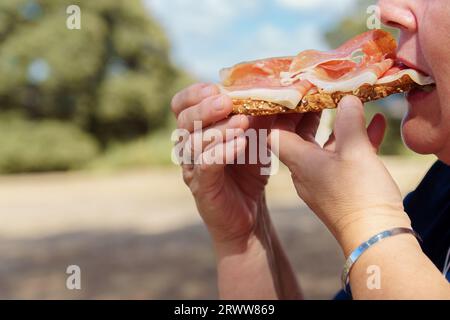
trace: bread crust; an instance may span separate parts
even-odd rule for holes
[[[306,95],[295,109],[290,109],[279,104],[265,101],[248,99],[244,100],[238,99],[233,100],[233,110],[232,114],[240,114],[256,116],[265,115],[270,115],[286,113],[295,113],[318,112],[325,109],[331,109],[336,108],[340,100],[347,95],[353,95],[358,97],[363,103],[384,98],[390,95],[394,94],[407,92],[412,89],[420,86],[413,81],[408,75],[404,75],[403,77],[395,81],[388,83],[372,85],[364,85],[351,92],[340,92],[328,93],[320,92]]]

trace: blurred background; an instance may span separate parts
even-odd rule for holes
[[[218,82],[218,69],[241,61],[274,56],[294,55],[305,48],[330,49],[366,29],[367,8],[376,1],[357,0],[228,0],[1,0],[0,8],[0,298],[63,298],[211,299],[216,297],[214,258],[208,236],[196,212],[193,200],[181,179],[180,171],[170,160],[171,146],[170,135],[175,123],[169,112],[170,99],[177,90],[197,81]],[[338,290],[342,256],[332,237],[296,195],[287,170],[283,168],[269,183],[268,199],[276,226],[308,298],[329,299]],[[433,157],[415,156],[402,145],[399,127],[406,105],[400,96],[367,105],[367,116],[382,111],[389,118],[389,130],[382,149],[383,159],[404,193],[414,188],[433,161]],[[82,290],[66,289],[66,268],[70,265],[79,265],[82,273]],[[81,10],[81,30],[69,30],[66,26],[68,5],[78,5]],[[319,134],[319,140],[328,136],[334,113],[326,111]]]

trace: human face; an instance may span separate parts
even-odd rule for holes
[[[450,165],[450,17],[450,6],[448,0],[380,0],[379,4],[383,23],[401,29],[397,55],[400,61],[409,66],[432,76],[436,82],[436,88],[431,92],[415,90],[408,94],[409,109],[402,122],[402,136],[407,146],[414,151],[423,154],[435,154],[443,161]]]

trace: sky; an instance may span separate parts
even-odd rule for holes
[[[175,63],[202,81],[218,81],[218,72],[221,68],[231,66],[239,62],[269,57],[294,55],[305,49],[315,49],[324,50],[328,48],[322,34],[335,24],[355,6],[356,0],[143,0],[149,13],[160,22],[169,37],[172,47],[172,58]]]

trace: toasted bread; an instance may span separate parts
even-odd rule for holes
[[[363,103],[384,98],[390,95],[394,94],[407,92],[412,89],[420,86],[411,79],[408,75],[404,75],[403,77],[393,82],[373,85],[364,85],[351,92],[337,92],[329,93],[321,92],[305,95],[296,108],[292,109],[286,107],[275,103],[259,100],[245,99],[247,100],[233,99],[233,114],[240,114],[256,116],[265,115],[270,115],[286,113],[295,113],[318,112],[325,109],[331,109],[336,108],[340,100],[347,95],[353,95],[358,97]]]

